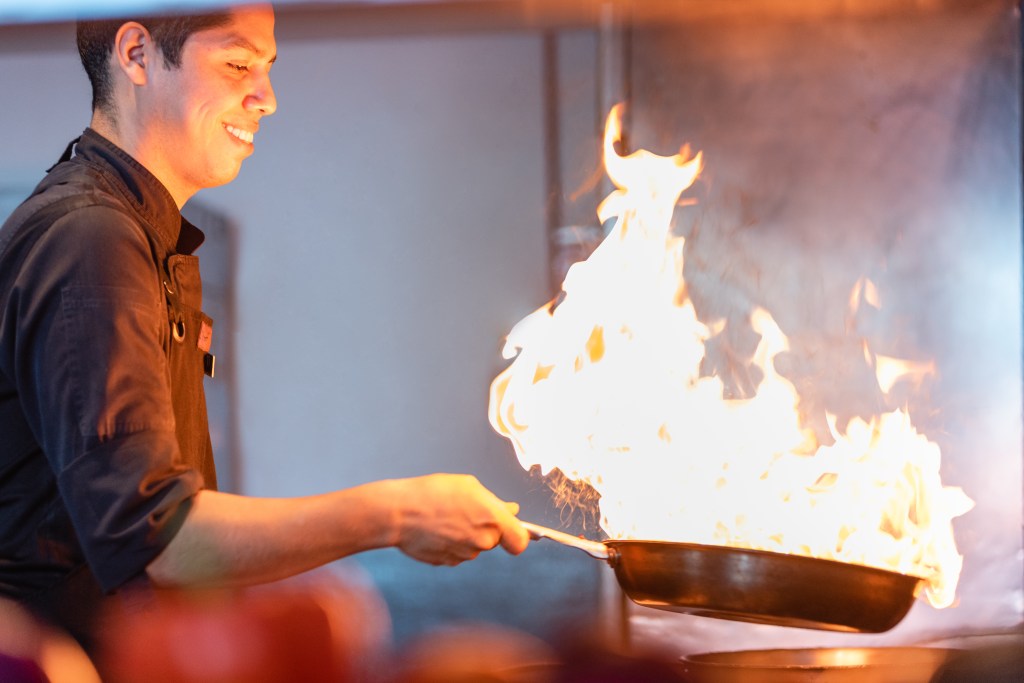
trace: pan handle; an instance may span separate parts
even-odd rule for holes
[[[521,522],[528,531],[531,537],[536,540],[544,538],[578,549],[597,559],[610,560],[608,547],[603,543],[580,538],[566,533],[527,522]]]

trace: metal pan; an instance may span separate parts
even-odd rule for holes
[[[529,523],[523,523],[534,539],[545,538],[576,548],[610,564],[625,595],[639,605],[688,614],[765,624],[833,631],[879,633],[893,628],[908,613],[923,583],[918,577],[861,565],[756,550],[687,543],[634,540],[595,542]]]

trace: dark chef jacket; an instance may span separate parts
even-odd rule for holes
[[[11,596],[58,622],[82,640],[101,596],[144,577],[145,566],[164,549],[184,521],[197,490],[216,487],[203,387],[204,368],[213,324],[202,312],[198,260],[193,254],[204,235],[183,219],[165,187],[133,158],[89,128],[0,229],[0,594]]]

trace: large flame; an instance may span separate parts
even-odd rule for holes
[[[974,504],[960,489],[941,485],[939,448],[916,430],[906,412],[898,409],[866,422],[855,418],[841,432],[830,416],[833,444],[820,446],[812,431],[801,427],[796,387],[775,371],[774,356],[788,348],[788,341],[767,310],[755,310],[749,322],[761,338],[753,361],[764,375],[753,398],[724,400],[721,379],[700,376],[706,343],[722,326],[699,321],[683,280],[683,239],[670,234],[671,219],[681,193],[693,183],[701,169],[701,154],[661,157],[642,150],[622,158],[614,148],[620,137],[620,107],[608,116],[604,143],[606,169],[616,188],[597,210],[602,222],[618,217],[610,234],[586,261],[572,265],[563,284],[564,296],[521,320],[510,332],[503,354],[516,360],[492,382],[489,411],[492,426],[511,441],[524,468],[538,464],[546,474],[556,467],[573,480],[585,481],[600,493],[601,528],[613,539],[657,539],[760,549],[869,565],[925,578],[927,599],[938,608],[952,604],[962,564],[954,542],[951,521]],[[886,393],[906,371],[917,377],[932,367],[874,355],[864,349]],[[877,306],[878,295],[872,282],[863,279],[851,297],[851,307],[862,299]]]

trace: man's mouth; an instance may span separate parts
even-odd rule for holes
[[[251,144],[253,143],[254,133],[249,131],[243,130],[225,123],[225,130],[238,139],[246,143]]]

